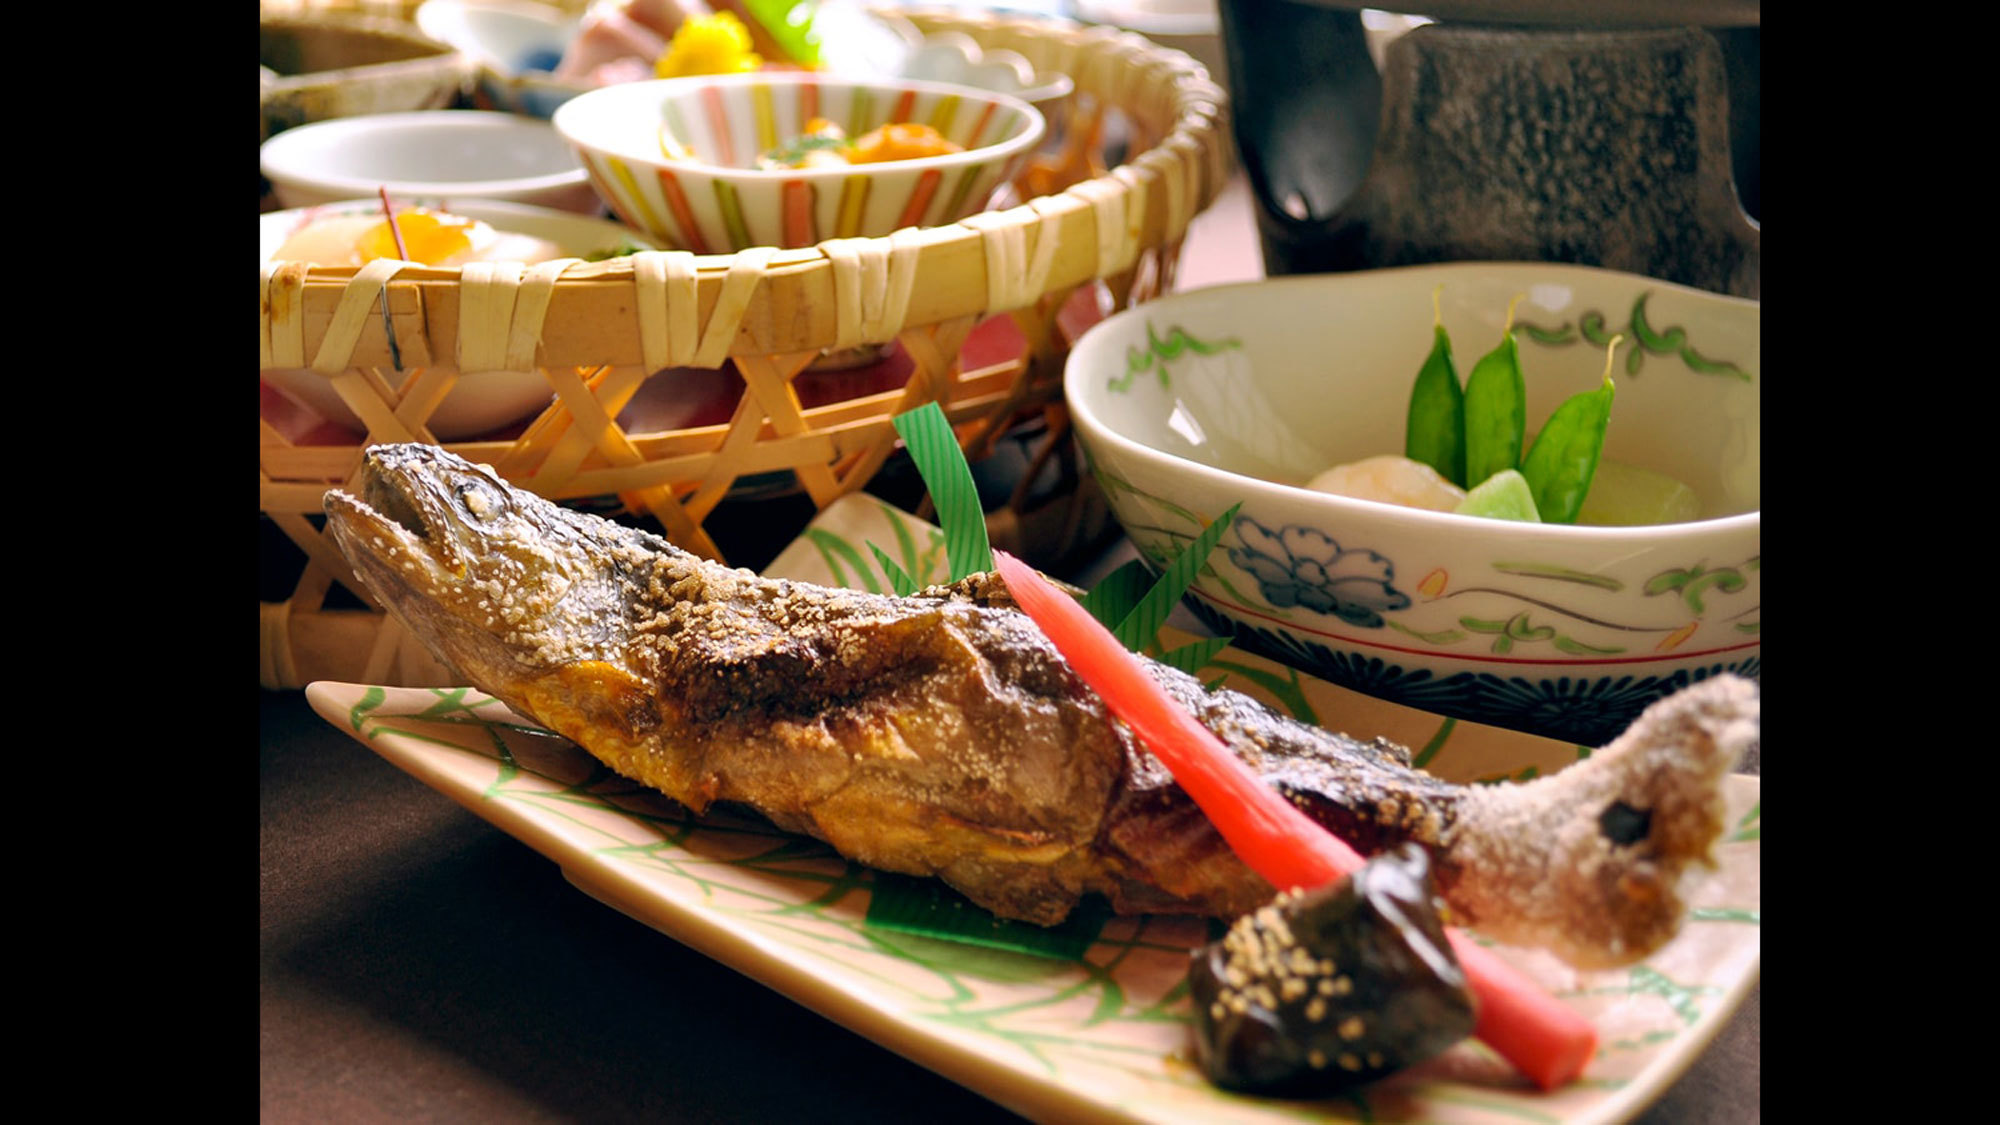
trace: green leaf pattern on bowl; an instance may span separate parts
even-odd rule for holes
[[[1676,326],[1662,331],[1653,330],[1644,310],[1651,293],[1642,293],[1635,301],[1625,329],[1610,329],[1605,314],[1595,310],[1582,313],[1575,324],[1566,322],[1554,328],[1541,327],[1519,317],[1515,321],[1515,328],[1531,341],[1548,346],[1564,346],[1587,343],[1601,349],[1608,347],[1613,338],[1621,335],[1635,345],[1627,354],[1625,364],[1627,375],[1638,376],[1646,355],[1677,356],[1689,370],[1702,374],[1726,376],[1746,382],[1753,382],[1753,375],[1734,361],[1708,358],[1694,347],[1685,328]]]
[[[1108,385],[1114,391],[1122,393],[1129,390],[1137,376],[1155,370],[1162,389],[1170,387],[1167,364],[1189,354],[1211,356],[1227,350],[1241,348],[1240,340],[1231,338],[1214,341],[1204,341],[1189,334],[1177,325],[1169,328],[1164,338],[1158,335],[1152,323],[1148,319],[1146,348],[1128,347],[1125,373],[1110,379]]]

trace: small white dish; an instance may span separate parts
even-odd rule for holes
[[[455,213],[491,224],[495,230],[552,241],[568,256],[589,258],[613,255],[634,247],[651,250],[660,248],[646,237],[610,221],[542,207],[481,200],[458,201],[398,196],[394,201],[401,206],[443,207]],[[458,440],[492,432],[542,408],[553,395],[546,376],[538,371],[484,371],[463,375],[425,423],[439,440]],[[328,421],[360,431],[366,427],[325,376],[309,369],[267,369],[259,377],[276,392]],[[320,218],[379,213],[380,200],[354,199],[317,207],[260,214],[260,262],[267,261],[304,224]]]
[[[404,21],[314,6],[312,11],[274,12],[278,5],[266,4],[260,20],[260,144],[273,135],[316,121],[368,114],[440,109],[451,105],[470,88],[477,67],[452,45],[423,34]]]
[[[496,111],[548,118],[559,105],[592,86],[586,83],[561,79],[553,73],[581,30],[582,19],[571,12],[532,0],[427,0],[416,9],[413,20],[426,35],[457,48],[475,67],[478,90]]]
[[[282,207],[290,209],[372,196],[384,188],[397,199],[420,196],[458,200],[481,199],[545,206],[586,214],[601,214],[601,206],[575,153],[547,122],[501,113],[465,110],[443,110],[359,116],[320,122],[284,131],[260,146],[260,167]]]
[[[580,20],[560,9],[530,0],[427,0],[417,8],[413,18],[419,29],[430,37],[451,45],[474,61],[505,75],[534,71],[552,72],[580,26]]]

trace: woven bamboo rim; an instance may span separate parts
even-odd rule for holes
[[[929,401],[939,402],[976,460],[1025,412],[1043,410],[1061,432],[1061,369],[1069,347],[1056,316],[1079,286],[1100,284],[1114,310],[1167,290],[1189,221],[1221,192],[1227,173],[1226,96],[1193,58],[1110,27],[967,11],[895,9],[925,31],[961,30],[988,48],[1005,47],[1076,81],[1070,150],[1036,170],[1050,190],[1018,206],[944,226],[796,249],[756,248],[725,256],[656,251],[595,263],[571,259],[529,267],[481,262],[457,270],[381,260],[356,269],[269,262],[260,269],[260,366],[321,373],[368,429],[356,445],[296,445],[260,418],[260,507],[308,557],[304,575],[287,601],[260,603],[260,683],[281,689],[332,676],[378,683],[448,683],[451,677],[383,615],[322,608],[334,581],[366,596],[316,524],[327,489],[351,483],[366,445],[397,440],[439,443],[552,500],[619,496],[630,510],[650,514],[675,543],[713,558],[722,557],[703,524],[739,477],[789,469],[819,508],[864,485],[897,447],[891,417]],[[468,372],[539,369],[551,383],[552,403],[512,441],[438,442],[424,423],[458,377],[437,362]],[[646,379],[673,367],[716,367],[732,360],[746,389],[727,425],[628,434],[615,419]],[[899,342],[915,364],[902,389],[806,410],[790,382],[826,349]],[[1021,359],[970,371],[958,362],[960,345],[986,316],[1010,314],[1027,344]],[[1129,128],[1131,160],[1104,171],[1094,149],[1111,108]]]

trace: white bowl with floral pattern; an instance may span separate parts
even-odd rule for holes
[[[1761,304],[1613,271],[1556,263],[1456,263],[1277,279],[1194,290],[1143,303],[1097,324],[1076,345],[1066,367],[1066,394],[1081,446],[1122,527],[1156,570],[1233,505],[1242,505],[1185,599],[1197,616],[1251,648],[1343,685],[1419,708],[1595,746],[1617,733],[1651,700],[1721,671],[1760,675]],[[1500,340],[1512,301],[1531,436],[1568,396],[1601,385],[1610,336],[1623,335],[1610,372],[1615,391],[1603,456],[1678,478],[1700,498],[1696,519],[1652,526],[1579,526],[1486,519],[1310,491],[1303,484],[1331,465],[1402,452],[1412,383],[1433,344],[1434,298],[1462,379]]]

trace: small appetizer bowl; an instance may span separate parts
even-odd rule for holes
[[[1112,316],[1085,332],[1067,362],[1064,388],[1080,444],[1117,520],[1156,572],[1234,504],[1241,506],[1184,599],[1196,615],[1240,644],[1356,690],[1433,712],[1595,746],[1620,733],[1650,701],[1718,672],[1760,675],[1760,304],[1613,271],[1551,263],[1455,263],[1278,279],[1193,290],[1156,299]],[[1613,400],[1594,488],[1605,488],[1609,461],[1666,474],[1694,493],[1678,522],[1639,527],[1530,523],[1430,510],[1310,490],[1303,485],[1330,466],[1403,451],[1413,385],[1434,344],[1434,299],[1462,380],[1498,344],[1512,307],[1530,440],[1567,397],[1603,386],[1610,337],[1624,336],[1610,357]]]
[[[458,49],[476,67],[476,87],[485,104],[498,111],[547,119],[562,103],[593,87],[588,83],[557,78],[553,71],[579,33],[582,17],[557,7],[528,0],[427,0],[416,8],[413,21],[424,34]]]
[[[260,167],[282,207],[295,208],[372,196],[385,187],[393,198],[420,196],[453,200],[492,199],[599,215],[602,209],[576,156],[548,123],[510,114],[465,110],[440,110],[358,116],[309,124],[275,135],[260,147]]]
[[[673,248],[718,255],[756,246],[805,247],[835,237],[883,237],[901,228],[948,224],[987,207],[997,192],[1011,182],[1046,130],[1042,114],[1016,97],[947,84],[792,72],[761,72],[635,82],[595,89],[563,105],[553,116],[554,127],[574,146],[604,202],[625,222]],[[814,117],[833,121],[853,139],[890,122],[929,125],[964,151],[874,163],[767,171],[754,167],[758,156],[800,137]]]
[[[441,209],[489,225],[493,241],[479,252],[482,259],[568,257],[592,259],[659,247],[611,221],[548,208],[502,202],[398,196],[396,206]],[[546,375],[532,371],[481,371],[462,374],[425,423],[437,438],[448,441],[477,437],[522,420],[543,408],[553,395]],[[260,214],[260,261],[269,262],[303,229],[340,229],[350,240],[360,221],[381,218],[380,198],[347,200],[323,206]],[[367,428],[325,377],[309,369],[269,369],[260,372],[260,379],[281,395],[324,420],[359,432]]]
[[[260,144],[273,135],[314,121],[377,113],[439,109],[453,104],[470,86],[475,65],[450,44],[422,33],[401,20],[337,11],[320,11],[309,14],[267,14],[260,17]]]

